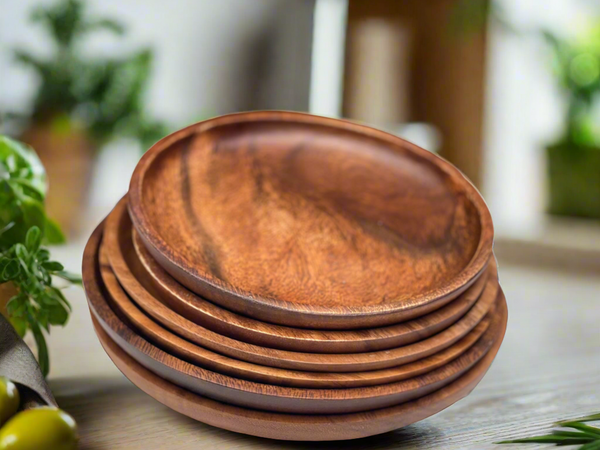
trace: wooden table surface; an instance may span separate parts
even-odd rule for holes
[[[294,443],[273,441],[236,434],[196,422],[170,410],[143,393],[125,379],[106,356],[95,337],[83,293],[75,288],[67,290],[75,310],[67,328],[54,330],[50,339],[52,364],[51,385],[60,405],[75,417],[80,427],[81,450],[154,449],[273,449],[278,448],[301,449],[340,448],[349,449],[438,449],[547,448],[547,446],[495,446],[493,442],[547,431],[554,421],[600,411],[600,273],[586,274],[504,264],[500,260],[500,276],[509,304],[509,326],[503,346],[494,364],[482,382],[470,396],[440,414],[407,428],[375,437],[342,443]],[[79,254],[62,249],[56,258],[67,261],[68,268],[77,269]]]

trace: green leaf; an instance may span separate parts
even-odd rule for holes
[[[38,322],[30,317],[29,324],[33,334],[36,344],[38,351],[38,360],[42,373],[45,377],[48,375],[50,367],[48,350],[45,337],[42,331]]]
[[[580,445],[595,441],[593,439],[584,437],[580,438],[575,438],[558,436],[551,434],[550,435],[546,435],[534,437],[509,440],[498,442],[496,444],[505,444],[528,443],[542,443],[562,445]]]
[[[70,311],[73,309],[68,301],[65,297],[61,290],[55,287],[49,287],[49,292],[61,303]]]
[[[582,446],[579,450],[600,450],[600,440],[596,440],[598,441],[591,442]]]
[[[27,331],[27,326],[28,328],[27,322],[24,318],[18,317],[9,317],[9,320],[15,330],[22,339],[25,335]]]
[[[32,226],[28,231],[26,235],[25,244],[28,251],[33,253],[38,251],[41,242],[41,230],[36,226]]]
[[[31,227],[36,226],[41,229],[45,229],[46,219],[45,211],[43,203],[33,198],[28,197],[20,200],[20,207],[22,214],[25,230],[27,230]]]
[[[46,175],[45,170],[35,151],[30,147],[23,143],[12,139],[4,135],[0,135],[0,160],[5,160],[10,156],[14,156],[16,159],[17,168],[24,168],[28,169],[29,173],[27,177],[31,185],[39,194],[42,199],[45,198],[47,190]]]
[[[10,260],[8,264],[4,268],[0,276],[0,280],[5,281],[13,280],[19,275],[20,271],[20,267],[19,263],[15,260]]]
[[[12,260],[6,257],[2,257],[1,259],[0,257],[0,281],[4,280],[2,275],[7,266],[11,263]]]
[[[64,271],[64,266],[61,264],[55,261],[48,261],[43,263],[42,262],[42,267],[51,272],[59,272]]]
[[[600,413],[590,415],[586,416],[574,420],[570,420],[559,422],[556,424],[562,427],[564,423],[580,422],[579,423],[585,422],[600,421]]]
[[[18,242],[15,246],[15,253],[18,258],[23,262],[25,262],[29,257],[29,253],[24,245]]]
[[[596,439],[600,439],[600,428],[593,427],[576,421],[569,422],[563,422],[560,426],[567,428],[573,428],[590,435],[596,436]]]
[[[53,274],[54,275],[61,278],[74,284],[81,285],[82,285],[82,279],[80,275],[75,274],[65,271],[61,271]]]
[[[37,251],[36,256],[38,262],[42,263],[48,261],[50,257],[50,253],[49,250],[42,248]]]
[[[26,309],[27,296],[22,293],[19,293],[10,299],[6,306],[7,312],[11,317],[23,317],[24,313]]]
[[[44,240],[46,244],[52,245],[61,244],[65,243],[66,239],[58,223],[53,220],[49,218],[46,218],[44,233]]]
[[[62,303],[57,303],[48,308],[48,320],[49,324],[53,325],[64,326],[68,320],[69,312]]]

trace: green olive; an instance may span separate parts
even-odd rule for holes
[[[76,450],[77,444],[76,424],[73,418],[63,411],[56,408],[42,407],[20,412],[5,424],[0,430],[0,450]]]
[[[4,424],[8,420],[18,411],[20,403],[20,397],[18,389],[12,381],[4,377],[0,377],[0,425]]]

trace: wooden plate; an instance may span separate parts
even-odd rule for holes
[[[377,386],[336,389],[312,389],[285,387],[247,381],[211,371],[188,363],[161,350],[142,338],[112,310],[106,300],[100,276],[98,250],[101,233],[100,228],[86,248],[84,254],[83,275],[88,302],[93,315],[108,336],[128,354],[149,370],[165,379],[194,392],[221,401],[252,409],[301,414],[334,414],[364,411],[391,406],[429,394],[455,380],[475,365],[491,348],[502,322],[502,314],[494,314],[489,328],[471,348],[449,363],[426,374],[398,382]]]
[[[468,395],[483,377],[492,363],[501,345],[506,327],[506,304],[502,303],[499,310],[503,315],[503,322],[492,347],[479,363],[457,380],[435,392],[419,399],[390,407],[361,413],[330,415],[305,415],[285,414],[252,410],[221,403],[193,393],[175,385],[149,371],[132,359],[111,340],[96,322],[94,326],[100,341],[109,356],[122,373],[135,385],[156,400],[180,413],[207,424],[240,433],[272,439],[299,441],[326,441],[355,439],[385,433],[418,422],[443,410]]]
[[[207,369],[235,377],[268,384],[297,387],[322,388],[336,388],[370,386],[390,383],[414,377],[429,372],[446,364],[458,357],[474,345],[488,328],[490,321],[490,313],[465,337],[450,347],[429,357],[417,361],[392,368],[365,372],[343,373],[303,372],[263,366],[236,360],[210,351],[181,338],[162,327],[147,316],[134,304],[123,290],[109,264],[104,244],[100,250],[100,271],[102,280],[110,298],[108,302],[116,313],[123,316],[136,332],[166,352]]]
[[[127,261],[124,255],[132,253],[131,249],[122,253],[123,246],[132,244],[128,236],[120,237],[118,223],[119,216],[110,214],[107,221],[106,245],[111,265],[120,283],[131,297],[143,311],[163,326],[184,338],[209,349],[236,359],[266,366],[305,371],[328,372],[354,372],[389,368],[412,362],[432,355],[451,346],[467,335],[485,316],[495,301],[498,289],[497,278],[492,277],[474,306],[459,320],[438,334],[408,345],[386,350],[364,353],[348,353],[330,354],[295,352],[259,346],[230,338],[203,327],[185,318],[162,303],[160,294],[152,283],[145,282],[144,277],[140,275],[139,260],[135,259]]]
[[[492,254],[493,228],[490,214],[480,195],[456,168],[435,155],[394,136],[358,124],[293,112],[252,112],[218,117],[183,129],[156,143],[139,162],[131,180],[129,209],[135,226],[150,253],[173,277],[198,294],[226,308],[263,321],[312,329],[371,328],[400,322],[431,312],[464,292],[483,271]]]
[[[419,318],[410,321],[381,328],[347,331],[330,331],[293,328],[262,322],[228,311],[196,295],[185,288],[160,267],[141,243],[134,230],[133,250],[131,242],[132,225],[127,210],[127,201],[124,197],[115,208],[106,223],[104,234],[107,249],[113,254],[112,259],[117,261],[117,268],[121,265],[118,260],[124,260],[136,279],[155,293],[157,298],[170,308],[182,316],[217,333],[245,342],[265,347],[304,352],[319,353],[353,353],[374,351],[403,346],[429,337],[447,328],[454,323],[470,309],[479,297],[489,276],[497,277],[495,262],[493,258],[486,272],[471,287],[455,300],[435,311]],[[128,276],[121,276],[121,283],[127,284]]]

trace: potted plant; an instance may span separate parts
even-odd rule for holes
[[[543,33],[553,50],[555,72],[559,83],[565,95],[567,104],[564,131],[557,141],[547,147],[549,186],[549,212],[553,214],[600,218],[600,128],[594,124],[594,111],[600,95],[600,27],[596,27],[590,32],[577,39],[570,40],[562,39],[548,32]]]
[[[153,55],[150,49],[142,49],[122,58],[88,57],[80,41],[90,34],[103,29],[119,36],[124,33],[124,26],[112,19],[88,16],[82,0],[61,0],[51,7],[39,7],[31,14],[32,21],[45,27],[55,47],[50,58],[43,58],[23,49],[15,49],[16,60],[33,70],[39,78],[39,87],[29,110],[24,114],[10,116],[20,118],[20,139],[35,147],[52,181],[47,204],[48,209],[65,230],[72,231],[78,222],[78,213],[86,197],[94,154],[105,143],[116,136],[136,138],[145,149],[169,132],[164,124],[147,116],[142,101],[152,66]]]
[[[45,211],[44,204],[47,188],[44,168],[33,150],[21,143],[0,134],[0,312],[7,316],[19,335],[24,336],[27,331],[31,331],[36,342],[40,367],[45,376],[49,370],[49,358],[44,334],[49,332],[51,326],[66,324],[71,308],[60,288],[53,282],[57,279],[62,279],[65,285],[81,282],[80,277],[66,272],[61,264],[51,260],[49,251],[44,245],[62,243],[65,239],[57,224],[48,218]]]

